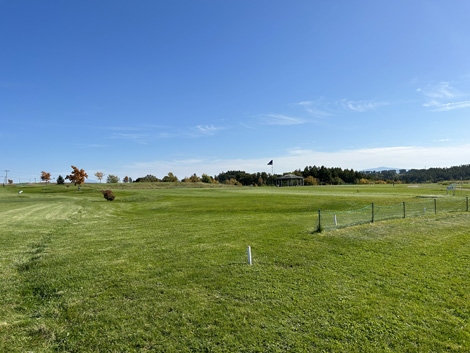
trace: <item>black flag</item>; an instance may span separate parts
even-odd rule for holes
[[[273,160],[272,160],[266,165],[273,165]]]

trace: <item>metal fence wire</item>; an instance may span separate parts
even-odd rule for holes
[[[380,206],[373,204],[367,206],[359,209],[344,211],[324,211],[318,210],[316,229],[318,231],[342,228],[360,224],[368,223],[390,219],[425,216],[439,213],[462,212],[469,212],[469,204],[468,197],[465,198],[439,199],[432,199],[416,202],[403,202],[399,204],[390,206]]]

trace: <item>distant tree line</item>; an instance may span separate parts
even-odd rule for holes
[[[384,183],[434,183],[448,181],[470,180],[470,164],[442,168],[386,170],[378,171],[356,171],[352,169],[344,169],[337,167],[330,168],[323,166],[306,166],[303,170],[298,169],[286,174],[293,174],[304,178],[304,185],[330,185],[353,184]],[[212,176],[203,173],[200,177],[195,173],[189,177],[182,178],[181,182],[196,183],[221,183],[231,185],[256,186],[275,185],[278,174],[273,175],[265,172],[249,173],[242,171],[231,170]],[[122,179],[122,183],[143,182],[180,182],[180,180],[171,172],[161,179],[151,174],[136,179],[126,176]],[[67,179],[74,185],[81,185],[88,176],[83,169],[79,169],[72,165],[72,173],[64,178],[60,174],[57,178],[57,184],[64,184]],[[47,184],[51,179],[51,174],[42,170],[40,179]],[[107,183],[117,183],[121,180],[118,176],[110,174],[106,178]],[[94,175],[101,181],[105,174],[97,171]],[[7,179],[9,185],[13,184],[13,180]]]
[[[251,185],[256,186],[271,185],[274,181],[273,176],[264,172],[252,173],[247,173],[244,171],[226,171],[228,172],[223,172],[214,177],[215,180],[220,183],[236,185],[242,185],[247,186]]]
[[[199,178],[195,173],[190,177],[183,178],[182,182],[194,182],[217,183],[232,185],[254,186],[275,185],[277,177],[282,175],[272,175],[265,172],[249,173],[238,170],[233,170],[220,173],[212,177],[204,174]],[[291,173],[304,178],[307,185],[330,184],[360,183],[365,181],[367,176],[363,173],[348,169],[344,170],[340,168],[331,168],[311,166],[302,170],[296,170]],[[176,179],[174,179],[167,176],[160,180],[156,177],[152,175],[148,175],[144,177],[137,178],[134,182],[156,182],[179,181],[172,173],[168,173]]]
[[[330,168],[323,166],[307,166],[303,170],[299,169],[287,174],[293,174],[304,178],[305,185],[330,185],[353,184],[382,183],[431,183],[447,181],[470,180],[470,164],[445,168],[432,168],[426,169],[367,171],[362,172],[351,169],[344,169],[337,167]],[[195,173],[189,177],[185,177],[181,182],[221,183],[231,185],[255,186],[276,185],[276,178],[282,175],[274,175],[264,172],[250,173],[232,170],[213,176],[203,174],[199,177]],[[142,182],[177,182],[181,181],[171,172],[161,179],[151,174],[133,180],[126,175],[123,179],[123,183]],[[70,180],[74,185],[81,185],[88,176],[84,171],[72,166],[73,172],[65,178]],[[107,183],[117,183],[121,180],[118,176],[109,174],[107,178]],[[42,172],[41,179],[47,183],[50,179],[50,173]],[[64,177],[60,176],[56,179],[58,184],[64,184]],[[94,174],[100,181],[105,174],[98,172]]]
[[[378,180],[388,180],[397,181],[405,183],[435,183],[445,181],[449,181],[470,180],[470,164],[463,165],[444,168],[436,168],[403,170],[395,171],[397,170],[392,170],[377,172],[367,172],[367,178],[373,181]]]
[[[343,169],[338,167],[328,168],[324,166],[319,167],[315,166],[306,166],[303,171],[299,170],[294,171],[293,174],[299,176],[303,176],[308,185],[325,184],[341,185],[342,184],[357,184],[361,183],[361,179],[367,179],[365,174],[361,172],[355,171],[352,169]]]

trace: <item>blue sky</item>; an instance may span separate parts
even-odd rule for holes
[[[226,170],[271,171],[267,163],[273,158],[275,172],[282,173],[310,165],[362,169],[384,166],[403,168],[445,167],[470,163],[470,26],[468,1],[412,1],[214,0],[66,1],[0,0],[0,175],[6,170],[15,182],[38,178],[43,170],[55,176],[70,174],[72,164],[87,171],[91,179],[96,171],[136,178],[150,173],[160,178],[171,171],[180,178],[196,173],[214,175]]]

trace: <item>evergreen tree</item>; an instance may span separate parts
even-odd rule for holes
[[[118,176],[110,174],[111,175],[108,175],[107,179],[107,183],[118,183],[120,179]]]

